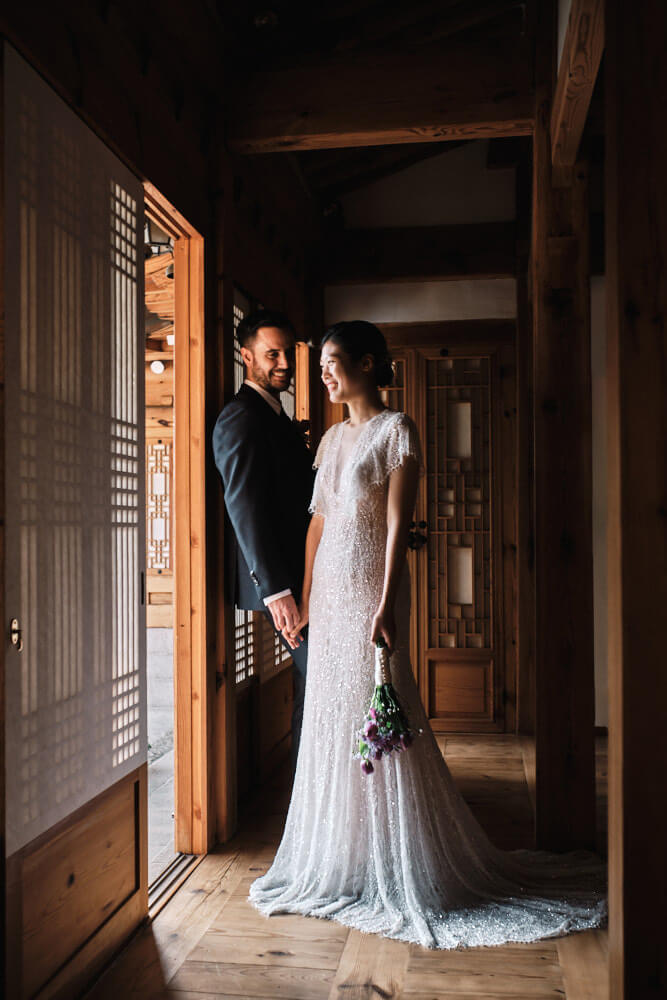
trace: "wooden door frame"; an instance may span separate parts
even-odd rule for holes
[[[212,766],[210,701],[206,657],[205,440],[204,265],[204,239],[152,184],[144,182],[146,215],[158,223],[165,232],[174,239],[174,334],[174,487],[173,491],[174,539],[174,676],[175,717],[175,849],[184,853],[203,854],[212,846],[212,810],[209,798],[209,773]]]
[[[501,403],[502,389],[500,351],[504,348],[515,348],[516,320],[464,320],[408,323],[391,323],[379,324],[390,348],[400,352],[432,350],[446,342],[452,357],[465,354],[474,349],[476,353],[488,355],[491,362],[491,385],[497,390],[492,401],[492,417],[498,430],[492,440],[491,467],[499,470],[501,495],[501,504],[492,504],[493,557],[497,616],[494,632],[494,658],[499,668],[495,671],[493,696],[495,709],[500,709],[503,718],[502,726],[492,725],[488,732],[514,731],[516,716],[517,663],[509,663],[517,622],[516,608],[506,607],[503,592],[509,572],[506,565],[507,545],[503,544],[506,530],[506,491],[511,488],[516,467],[516,424],[507,429],[501,419],[501,405],[507,410],[507,402]],[[406,381],[406,400],[411,400],[420,412],[421,424],[425,426],[425,395],[419,392],[419,374],[414,364],[411,376]],[[424,607],[427,599],[425,573],[420,569],[418,581],[413,582],[413,600],[417,598],[417,607]],[[429,708],[429,677],[420,662],[417,671],[421,697],[428,714]],[[510,469],[501,459],[508,436],[513,443],[513,461]],[[417,647],[427,648],[426,636],[422,634],[411,643],[411,654],[417,663]],[[416,518],[426,520],[426,501],[424,491],[420,491]],[[423,631],[423,616],[420,611],[420,631]],[[508,409],[513,415],[514,405]],[[516,518],[513,531],[516,536]]]

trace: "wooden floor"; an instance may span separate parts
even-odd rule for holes
[[[249,810],[234,841],[207,856],[148,928],[140,933],[88,996],[93,1000],[158,997],[186,1000],[281,998],[285,1000],[384,1000],[401,997],[417,1000],[556,997],[568,1000],[607,1000],[607,932],[587,932],[536,944],[439,952],[350,930],[334,922],[288,915],[264,918],[246,902],[249,884],[270,865],[280,835],[290,791],[285,776],[276,779],[257,807]],[[440,741],[445,757],[469,804],[496,843],[507,848],[530,845],[531,806],[521,744],[512,736],[447,738]],[[604,815],[606,788],[606,751],[598,746],[600,815]]]

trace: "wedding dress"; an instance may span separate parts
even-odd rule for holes
[[[263,914],[286,912],[333,919],[360,930],[441,949],[532,941],[601,925],[606,913],[601,863],[591,855],[558,855],[527,851],[503,852],[493,846],[475,819],[453,781],[427,721],[409,661],[409,575],[405,569],[396,603],[397,640],[391,663],[393,682],[413,728],[424,730],[407,751],[382,756],[371,775],[363,775],[352,750],[374,690],[375,649],[368,638],[383,588],[386,537],[386,512],[388,475],[411,455],[421,464],[420,444],[414,423],[405,414],[387,409],[364,423],[350,447],[348,438],[342,470],[339,459],[348,421],[335,425],[323,436],[314,464],[318,469],[310,511],[326,519],[314,564],[310,609],[308,669],[302,733],[292,795],[282,839],[271,868],[251,885],[249,899]]]

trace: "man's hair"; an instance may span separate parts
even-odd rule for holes
[[[274,327],[292,335],[296,340],[296,331],[292,324],[285,314],[275,310],[257,309],[248,314],[239,324],[236,331],[236,337],[240,347],[248,347],[254,340],[260,328]]]

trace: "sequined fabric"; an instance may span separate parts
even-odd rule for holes
[[[530,941],[600,925],[606,916],[602,865],[591,855],[551,855],[540,852],[502,852],[492,845],[458,792],[428,724],[409,661],[409,581],[406,569],[396,604],[397,647],[391,661],[392,679],[413,726],[424,730],[408,751],[382,758],[371,776],[364,776],[352,754],[355,735],[374,690],[374,649],[368,637],[382,591],[385,559],[387,486],[390,472],[412,455],[421,463],[421,451],[415,424],[404,414],[386,410],[365,423],[340,471],[336,464],[345,424],[337,424],[325,434],[318,451],[312,510],[326,517],[314,567],[310,610],[309,653],[303,727],[292,796],[283,836],[271,868],[251,885],[249,899],[264,914],[287,912],[333,919],[360,930],[441,949]]]

